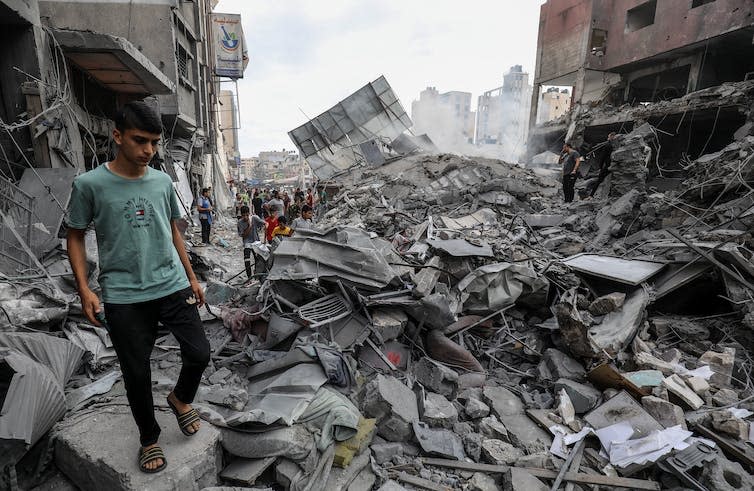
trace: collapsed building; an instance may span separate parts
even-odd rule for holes
[[[195,438],[182,439],[167,408],[157,405],[169,466],[157,476],[139,473],[133,458],[137,445],[123,387],[107,331],[91,326],[83,319],[64,256],[39,262],[40,274],[0,282],[0,384],[3,487],[26,489],[41,483],[84,489],[212,489],[247,488],[297,490],[506,489],[650,489],[741,490],[754,488],[752,350],[754,343],[753,185],[754,136],[744,120],[725,143],[679,158],[675,185],[661,187],[651,172],[663,145],[660,123],[638,116],[621,128],[611,152],[611,174],[594,198],[563,204],[555,171],[525,168],[498,160],[429,152],[431,141],[406,132],[412,125],[383,76],[289,134],[318,177],[338,192],[319,210],[316,225],[276,244],[253,281],[245,281],[234,221],[220,216],[213,247],[192,247],[197,233],[187,226],[185,237],[194,269],[205,284],[208,308],[200,310],[213,354],[195,403],[205,423]],[[588,121],[577,114],[620,112],[655,114],[681,103],[699,111],[722,102],[752,112],[750,81],[693,90],[679,99],[620,109],[580,106],[555,124],[588,138]],[[154,392],[166,395],[176,379],[181,355],[171,333],[160,331],[152,358]]]

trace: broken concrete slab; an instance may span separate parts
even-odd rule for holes
[[[468,482],[468,491],[500,491],[500,488],[495,480],[492,476],[480,472],[476,472]]]
[[[644,437],[656,430],[662,430],[663,426],[657,421],[626,391],[622,391],[606,401],[591,412],[584,416],[584,421],[590,426],[598,430],[618,423],[625,422],[629,423],[634,430],[633,437],[638,438]]]
[[[559,350],[553,348],[549,348],[544,352],[543,360],[547,368],[550,372],[555,380],[562,378],[578,381],[582,381],[586,375],[586,371],[581,363]]]
[[[713,351],[708,351],[702,354],[699,358],[699,364],[708,364],[714,373],[709,380],[712,384],[722,387],[730,386],[733,369],[735,361],[735,348],[725,348],[722,353]]]
[[[488,463],[498,465],[511,465],[515,463],[517,459],[524,455],[521,450],[508,443],[495,439],[486,439],[482,441],[481,450],[482,459]]]
[[[558,379],[554,384],[554,390],[564,389],[567,393],[577,414],[582,414],[590,410],[596,406],[602,395],[600,391],[589,385],[580,383],[567,379]]]
[[[385,443],[373,444],[370,447],[374,459],[377,464],[381,465],[391,460],[395,455],[403,455],[403,447],[402,443],[396,442],[389,442]]]
[[[655,396],[646,396],[641,399],[642,405],[650,415],[656,419],[663,427],[668,428],[679,425],[684,429],[688,429],[687,428],[684,412],[682,408],[670,402]]]
[[[372,324],[373,328],[377,331],[384,342],[398,338],[403,333],[408,321],[408,317],[404,311],[399,309],[382,308],[374,310],[371,314]]]
[[[411,437],[412,431],[411,423],[419,420],[418,407],[415,394],[405,385],[396,378],[379,375],[366,385],[362,397],[362,410],[366,416],[377,419],[378,423],[377,433],[388,441],[406,441]]]
[[[706,379],[700,377],[694,376],[696,377],[690,377],[685,380],[687,385],[695,392],[699,395],[702,396],[710,390],[710,386]]]
[[[527,452],[532,453],[549,448],[552,438],[526,415],[524,406],[519,397],[502,387],[485,387],[483,391],[484,401],[490,406],[492,413],[496,415],[506,428],[511,443]]]
[[[712,401],[715,406],[720,407],[732,405],[738,402],[739,398],[738,394],[734,389],[725,388],[717,391],[712,397]]]
[[[419,422],[414,422],[413,427],[417,442],[427,454],[439,456],[458,460],[462,460],[466,457],[462,440],[459,436],[449,430],[429,428],[425,423]]]
[[[423,385],[426,389],[443,395],[451,399],[455,398],[458,388],[458,374],[453,370],[427,357],[423,357],[412,366],[412,373],[418,382]]]
[[[621,292],[615,292],[610,294],[599,297],[592,302],[591,303],[588,308],[590,313],[597,316],[604,315],[616,311],[622,307],[626,298],[626,294]]]
[[[452,428],[454,424],[458,421],[459,413],[455,406],[442,395],[436,393],[428,392],[423,401],[423,410],[421,419],[433,427]]]
[[[469,398],[466,403],[464,407],[464,411],[468,417],[472,419],[476,419],[483,418],[489,415],[490,411],[490,407],[478,399],[474,398]]]
[[[254,485],[259,476],[276,461],[277,457],[270,457],[262,459],[255,459],[235,458],[221,471],[220,476],[221,479],[232,484],[247,487]]]
[[[663,380],[663,386],[672,394],[682,401],[685,405],[693,410],[699,409],[705,402],[691,389],[688,386],[680,376],[674,374],[668,377]]]
[[[505,475],[504,473],[504,485],[503,487],[504,491],[549,491],[549,487],[545,485],[542,481],[535,477],[524,469],[522,469],[511,467]]]
[[[315,446],[314,436],[308,431],[304,425],[299,424],[291,427],[284,427],[260,433],[246,433],[226,428],[222,428],[222,444],[224,449],[231,454],[244,458],[257,459],[276,456],[285,457],[299,462],[309,456]]]
[[[165,411],[157,411],[157,420],[163,429],[160,442],[169,463],[165,470],[157,474],[145,474],[137,468],[137,453],[140,443],[128,406],[108,406],[89,412],[78,413],[55,428],[55,464],[75,484],[82,489],[145,490],[172,491],[179,489],[197,490],[218,484],[217,476],[221,469],[220,432],[211,425],[205,423],[194,438],[186,439],[176,428],[174,415]],[[112,435],[120,435],[116,440]]]

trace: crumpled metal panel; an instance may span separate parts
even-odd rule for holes
[[[76,370],[85,351],[69,341],[46,334],[40,333],[0,333],[0,347],[10,348],[49,368],[53,373],[61,388]]]
[[[343,280],[370,288],[379,289],[388,285],[397,275],[382,255],[374,248],[361,247],[312,236],[293,236],[281,242],[273,254],[274,262],[267,279],[274,281],[279,280],[304,280],[320,278],[333,278]]]
[[[487,265],[474,270],[457,284],[456,289],[461,293],[464,309],[469,312],[485,312],[496,311],[514,303],[521,297],[537,292],[546,295],[550,281],[524,265],[501,262]]]

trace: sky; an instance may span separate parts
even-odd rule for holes
[[[502,85],[502,78],[512,65],[520,64],[533,77],[540,6],[544,0],[379,0],[368,2],[364,0],[221,0],[213,11],[224,13],[240,13],[250,60],[243,78],[238,83],[240,114],[239,145],[242,158],[255,156],[261,151],[295,148],[286,133],[328,109],[367,83],[384,74],[409,114],[412,103],[427,86],[435,86],[439,92],[456,91],[472,92],[472,111],[480,94]],[[232,84],[223,83],[222,88],[232,88]]]

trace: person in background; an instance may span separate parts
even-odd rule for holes
[[[578,175],[578,171],[581,161],[581,157],[579,152],[575,150],[570,142],[566,142],[563,147],[560,160],[563,166],[562,176],[563,180],[563,184],[564,201],[568,203],[572,202],[575,194],[575,185]]]
[[[300,216],[301,206],[302,203],[300,199],[296,198],[292,204],[288,208],[286,216],[289,223],[291,223]]]
[[[266,230],[266,237],[268,243],[272,240],[272,233],[278,225],[278,216],[279,210],[277,206],[270,206],[269,209],[269,216],[265,220],[267,225]]]
[[[245,205],[241,207],[241,217],[238,221],[237,226],[237,231],[242,240],[244,250],[243,254],[245,270],[248,278],[252,278],[251,260],[252,250],[252,244],[260,241],[259,229],[266,229],[267,223],[262,219],[256,215],[251,215],[249,207]]]
[[[612,162],[611,158],[612,152],[614,149],[614,141],[617,136],[615,132],[609,132],[607,141],[604,144],[603,148],[600,149],[599,174],[595,182],[591,184],[588,195],[590,198],[594,196],[599,186],[606,178],[609,173],[609,168]]]
[[[284,206],[282,215],[287,217],[288,213],[288,207],[290,206],[291,200],[287,192],[283,192],[282,198],[281,198],[283,202],[283,206]]]
[[[290,237],[294,231],[289,227],[287,225],[287,220],[285,216],[281,216],[278,220],[278,224],[275,228],[272,233],[272,238],[279,237]]]
[[[234,204],[235,210],[235,214],[237,218],[240,218],[241,214],[240,210],[243,205],[243,202],[242,197],[240,192],[237,192],[235,196],[235,200]]]
[[[312,222],[313,212],[311,206],[307,205],[303,205],[301,209],[301,217],[296,218],[292,221],[291,228],[295,231],[301,229],[313,229],[313,220]]]
[[[197,209],[199,216],[201,227],[201,231],[202,243],[206,245],[210,244],[210,235],[212,220],[212,215],[213,207],[209,198],[210,188],[203,188],[200,196],[197,201]]]
[[[299,187],[297,187],[294,194],[294,200],[299,199],[302,203],[305,199],[305,194],[301,188]]]
[[[307,191],[306,199],[307,205],[311,207],[313,210],[314,204],[314,196],[311,188],[308,188]]]
[[[251,201],[252,208],[255,215],[261,218],[263,217],[263,200],[258,190],[254,190],[253,198]]]
[[[273,190],[271,199],[268,200],[266,204],[269,212],[272,207],[276,207],[278,211],[278,215],[282,215],[284,208],[284,203],[280,198],[278,190]]]

